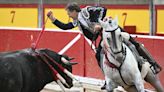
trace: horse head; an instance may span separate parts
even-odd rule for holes
[[[114,19],[110,17],[105,18],[102,22],[102,20],[99,20],[100,25],[102,26],[103,30],[102,35],[103,33],[103,47],[105,47],[105,49],[109,51],[113,56],[116,56],[115,58],[117,59],[115,60],[122,58],[123,55],[122,54],[124,48],[123,47],[123,41],[128,40],[129,40],[130,37],[128,33],[122,32],[121,33],[121,29],[118,24],[118,19],[116,16]],[[121,60],[117,60],[119,61]]]

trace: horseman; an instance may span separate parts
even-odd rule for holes
[[[99,19],[103,20],[106,15],[106,13],[107,9],[103,7],[97,6],[87,6],[81,9],[78,5],[77,3],[73,2],[74,3],[70,3],[66,6],[66,10],[69,17],[73,19],[73,22],[68,22],[70,23],[65,24],[60,21],[55,17],[53,15],[52,11],[49,11],[47,14],[47,15],[52,22],[53,24],[62,29],[65,30],[74,28],[78,26],[80,30],[84,35],[85,36],[92,41],[94,41],[98,38],[99,34],[101,36],[102,27],[99,25],[98,21]],[[133,44],[128,46],[132,47],[133,52],[135,51],[136,53],[139,52],[139,53],[138,57],[140,58],[141,57],[139,55],[143,55],[144,52],[144,56],[143,57],[148,60],[153,67],[157,74],[159,71],[159,69],[160,67],[151,56],[143,46],[137,42],[131,37],[129,41],[129,42]],[[101,40],[97,49],[96,50],[96,58],[98,62],[99,67],[101,67],[100,64],[100,53],[102,48],[100,44],[102,40],[102,37]],[[137,48],[139,51],[136,51],[136,48]],[[131,45],[135,45],[135,47],[133,46]]]
[[[86,37],[92,41],[95,41],[98,37],[101,31],[102,31],[102,27],[98,24],[98,19],[102,19],[101,20],[106,16],[106,13],[107,9],[103,7],[97,6],[87,6],[81,9],[79,5],[77,3],[73,2],[74,3],[70,3],[66,6],[66,10],[69,17],[73,19],[73,22],[70,22],[66,24],[63,23],[54,17],[52,11],[49,11],[47,14],[47,15],[52,22],[53,24],[62,29],[65,30],[74,28],[78,26],[78,27],[82,32],[84,35]],[[98,62],[99,67],[101,68],[100,65],[100,53],[102,48],[99,43],[99,45],[96,51],[96,58]],[[105,88],[105,84],[102,88],[103,89]]]
[[[70,23],[65,24],[61,22],[53,16],[52,10],[51,12],[50,10],[47,14],[47,15],[52,22],[53,24],[62,29],[65,30],[74,28],[78,26],[80,30],[86,37],[92,41],[95,41],[98,37],[102,29],[102,28],[98,23],[98,19],[102,19],[101,20],[106,16],[106,13],[107,9],[103,7],[97,6],[86,6],[86,7],[81,9],[78,5],[77,3],[70,3],[66,6],[66,10],[69,17],[73,19],[73,22],[68,22]],[[98,62],[99,65],[100,59],[100,52],[102,47],[99,44],[98,50],[97,48],[96,58]]]

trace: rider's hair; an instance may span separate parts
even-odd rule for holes
[[[75,10],[76,12],[80,12],[81,10],[79,6],[76,2],[71,2],[73,3],[68,3],[66,7],[66,10],[72,11],[71,12]]]

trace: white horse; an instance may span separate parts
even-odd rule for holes
[[[164,92],[163,88],[157,76],[155,75],[154,74],[150,68],[150,64],[148,62],[144,62],[144,64],[142,64],[142,71],[144,72],[140,72],[138,67],[138,63],[136,59],[136,58],[132,52],[126,45],[123,41],[125,41],[125,42],[129,40],[130,36],[129,34],[125,32],[121,32],[121,30],[119,26],[118,25],[118,21],[117,16],[115,19],[109,18],[108,18],[103,21],[99,20],[100,25],[103,27],[103,33],[102,31],[103,39],[103,40],[101,44],[103,49],[102,52],[101,57],[101,61],[102,69],[104,73],[106,82],[106,89],[108,92],[112,92],[114,88],[117,88],[118,86],[122,86],[126,91],[131,92],[145,92],[144,88],[144,84],[143,80],[147,81],[148,82],[155,88],[157,92]]]

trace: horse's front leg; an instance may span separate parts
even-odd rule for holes
[[[140,71],[136,72],[134,82],[135,86],[137,90],[137,92],[145,92],[144,89],[144,85],[140,72],[138,72]]]
[[[113,92],[113,90],[117,87],[115,81],[114,83],[112,79],[111,81],[111,73],[112,75],[110,67],[107,65],[106,65],[105,61],[106,63],[106,58],[104,54],[103,53],[101,59],[102,57],[101,61],[102,59],[101,63],[102,61],[102,66],[101,66],[105,77],[106,87],[105,87],[107,91],[108,92]]]
[[[106,77],[105,76],[106,84],[106,88],[107,92],[113,92],[114,89],[118,87],[117,86],[116,83],[111,80],[110,78]]]

